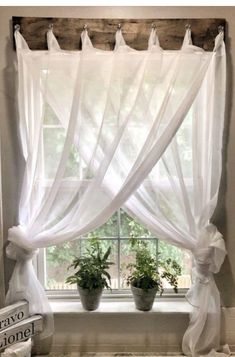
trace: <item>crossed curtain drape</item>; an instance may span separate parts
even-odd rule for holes
[[[218,272],[226,254],[223,237],[210,222],[217,200],[221,171],[221,155],[225,94],[225,50],[222,31],[216,38],[214,52],[206,52],[192,44],[188,28],[180,51],[165,51],[161,49],[155,29],[151,32],[147,51],[136,51],[126,45],[121,31],[117,31],[115,50],[104,51],[94,48],[86,30],[82,34],[82,51],[61,51],[52,31],[48,32],[48,51],[31,51],[18,29],[15,34],[17,48],[19,79],[19,122],[20,136],[25,163],[25,170],[19,207],[19,225],[9,229],[7,255],[16,261],[7,296],[8,303],[24,298],[30,302],[30,313],[42,313],[45,317],[45,329],[41,337],[47,336],[52,332],[53,322],[48,301],[33,269],[32,260],[38,249],[77,238],[103,224],[120,206],[144,224],[159,238],[191,251],[194,257],[193,284],[187,295],[189,302],[194,306],[189,325],[183,339],[183,352],[188,355],[197,356],[219,348],[220,326],[220,299],[213,275]],[[50,129],[57,128],[60,132],[60,147],[52,145],[48,147],[45,128]],[[55,140],[53,129],[49,140]],[[49,118],[52,111],[57,120]],[[48,157],[53,158],[47,166]]]

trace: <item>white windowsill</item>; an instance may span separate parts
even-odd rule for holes
[[[55,314],[75,314],[73,313],[82,314],[121,314],[143,314],[168,313],[180,313],[187,314],[192,311],[192,306],[184,299],[168,299],[166,300],[160,300],[155,301],[152,310],[145,312],[137,310],[134,305],[134,301],[101,301],[100,305],[98,309],[94,311],[85,311],[82,307],[81,303],[77,301],[52,301],[50,302],[52,309]]]
[[[155,302],[152,310],[145,312],[137,310],[132,299],[128,301],[118,300],[102,300],[98,309],[94,311],[84,311],[79,301],[69,301],[55,300],[51,301],[52,309],[55,315],[55,331],[52,350],[56,352],[66,351],[66,353],[71,352],[83,351],[88,352],[137,352],[177,352],[181,351],[181,345],[182,337],[188,325],[189,314],[193,307],[183,298],[174,299],[172,298],[157,298]]]

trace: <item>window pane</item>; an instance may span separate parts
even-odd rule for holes
[[[77,289],[76,285],[65,284],[65,281],[68,276],[73,274],[74,272],[73,268],[67,269],[72,262],[75,256],[78,256],[85,253],[89,243],[89,239],[80,239],[60,245],[47,248],[46,251],[46,289],[50,290],[57,289],[61,290],[68,289]],[[101,246],[103,251],[107,250],[110,245],[112,250],[111,251],[110,259],[115,264],[110,267],[109,272],[111,276],[111,289],[118,289],[118,247],[117,240],[109,239],[111,240],[101,240]]]
[[[178,287],[181,288],[190,288],[191,284],[191,280],[192,260],[191,253],[188,251],[181,249],[178,248],[163,241],[159,241],[158,246],[158,248],[161,258],[165,260],[169,258],[173,259],[180,265],[182,270],[182,274],[178,279]],[[171,288],[167,282],[165,282],[164,287],[167,288]]]
[[[100,239],[101,245],[103,252],[105,252],[110,246],[111,248],[111,252],[109,260],[110,261],[114,263],[109,269],[108,271],[111,276],[111,288],[113,289],[117,289],[119,288],[118,281],[118,243],[116,239],[110,239],[108,240],[104,239]],[[83,255],[86,251],[86,248],[89,247],[89,239],[82,239],[81,242],[81,251]]]
[[[128,276],[130,273],[128,269],[127,270],[127,265],[133,262],[134,262],[135,257],[135,253],[132,252],[131,246],[129,241],[122,239],[120,243],[120,288],[123,289],[129,289],[131,288],[127,286],[126,280]],[[152,255],[156,257],[157,253],[157,243],[158,245],[157,239],[148,240],[146,239],[148,242],[150,251],[152,252]]]
[[[122,210],[120,211],[121,229],[121,237],[124,237],[129,238],[132,236],[137,238],[141,237],[139,238],[151,237],[152,235],[150,231],[142,225],[129,216],[127,213]]]
[[[72,274],[72,268],[68,271],[68,267],[72,262],[75,256],[79,256],[81,248],[80,245],[80,240],[76,240],[64,243],[59,245],[46,248],[46,271],[45,284],[46,289],[63,289],[74,289],[77,287],[64,283],[67,277]]]
[[[44,125],[61,125],[61,124],[55,113],[51,107],[48,103],[45,103],[44,120]]]
[[[192,121],[193,115],[192,111],[193,109],[191,108],[187,115],[186,119],[183,122],[177,133],[177,137],[176,135],[178,145],[178,149],[180,154],[181,160],[182,166],[181,164],[184,179],[193,177],[192,176],[192,168],[193,170],[192,163],[193,163],[192,156],[192,144],[193,140],[192,135]]]
[[[59,162],[63,148],[65,139],[65,132],[63,128],[59,127],[53,128],[49,127],[45,127],[43,131],[44,148],[44,152],[45,174],[45,178],[53,178],[55,175]]]
[[[129,263],[134,261],[135,256],[131,249],[130,243],[128,239],[131,235],[137,238],[148,237],[151,239],[145,238],[144,240],[148,242],[152,255],[156,257],[159,252],[162,259],[172,258],[182,267],[182,276],[179,277],[179,288],[189,288],[191,285],[191,278],[192,260],[189,251],[182,250],[148,235],[150,233],[147,229],[136,222],[121,210],[119,219],[119,214],[115,213],[106,224],[90,233],[86,237],[52,247],[46,248],[46,281],[45,285],[46,289],[56,289],[60,290],[67,289],[76,289],[76,285],[65,284],[65,281],[68,276],[73,274],[73,267],[68,271],[68,266],[72,263],[74,256],[78,256],[84,254],[90,238],[96,237],[100,239],[103,250],[111,246],[112,250],[110,258],[115,264],[111,266],[109,272],[111,276],[111,285],[112,289],[129,289],[126,283],[126,279],[129,274],[127,267]],[[163,285],[165,289],[172,288],[166,281]],[[121,227],[118,226],[121,221]],[[119,237],[120,232],[123,234]]]
[[[78,179],[80,178],[80,174],[84,169],[84,167],[80,166],[80,159],[78,149],[73,145],[70,150],[70,151],[66,167],[64,177],[65,178],[69,179],[70,178],[74,178]]]
[[[54,177],[56,173],[59,163],[64,146],[65,140],[65,130],[59,126],[53,127],[47,126],[49,127],[44,127],[43,133],[44,147],[44,152],[45,174],[45,178],[49,179]],[[80,163],[79,157],[79,153],[76,147],[73,145],[70,151],[68,160],[65,171],[64,178],[75,178],[79,179],[83,174],[86,170],[86,166],[83,161]]]
[[[104,225],[91,232],[88,233],[87,237],[90,238],[103,238],[114,237],[118,237],[118,215],[116,212]]]

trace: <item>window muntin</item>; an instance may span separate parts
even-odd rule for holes
[[[153,255],[161,254],[162,258],[174,258],[182,267],[182,275],[179,279],[179,289],[189,288],[191,284],[191,279],[190,275],[191,267],[191,256],[189,252],[182,250],[157,239],[144,227],[135,221],[122,210],[118,210],[109,220],[106,224],[90,233],[86,236],[66,243],[44,249],[44,261],[45,265],[44,280],[44,285],[46,290],[72,290],[76,289],[76,285],[65,284],[66,277],[73,272],[67,269],[71,263],[75,255],[79,255],[84,252],[89,239],[93,237],[97,237],[101,240],[103,248],[112,247],[111,260],[115,263],[110,269],[112,292],[122,291],[127,293],[129,289],[126,283],[126,278],[128,275],[127,264],[133,261],[134,257],[130,247],[129,237],[134,236],[138,239],[143,239],[148,241]],[[165,282],[165,290],[170,289],[169,285]]]

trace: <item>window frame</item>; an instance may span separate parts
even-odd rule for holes
[[[75,298],[78,299],[79,295],[76,289],[64,289],[59,290],[47,289],[45,288],[46,284],[45,282],[46,278],[46,248],[41,248],[37,257],[34,262],[34,265],[38,279],[44,288],[48,297],[52,299],[71,299]],[[118,281],[118,288],[111,291],[105,289],[103,293],[103,298],[107,299],[111,299],[130,298],[132,294],[130,289],[121,289],[120,284],[120,265],[121,241],[125,240],[127,241],[130,237],[121,236],[121,207],[117,212],[118,223],[117,228],[117,237],[99,237],[99,239],[104,240],[115,240],[117,243],[117,259]],[[73,188],[78,182],[85,188],[90,180],[87,178],[82,178],[82,167],[84,163],[82,158],[79,159],[78,177],[70,177],[63,181],[62,186],[67,189]],[[164,297],[179,297],[181,298],[185,296],[189,288],[180,288],[178,294],[174,293],[173,289],[164,288]],[[62,123],[43,123],[43,134],[45,130],[57,128],[58,129],[63,128]],[[44,188],[50,187],[54,179],[44,176],[43,180],[43,184]],[[159,238],[152,236],[145,239],[149,240],[156,240],[156,255],[158,252],[158,244]],[[162,183],[162,189],[167,191],[168,186],[164,180]],[[87,238],[83,237],[78,239],[84,240]],[[143,237],[135,237],[138,239],[143,239]],[[148,185],[148,178],[145,184]]]
[[[44,288],[49,299],[60,299],[65,300],[80,299],[77,289],[45,289],[46,271],[46,248],[41,248],[37,257],[34,263],[36,273],[40,282]],[[110,300],[123,299],[129,299],[133,296],[130,289],[122,289],[120,286],[120,273],[121,251],[121,241],[128,241],[129,237],[121,236],[121,209],[116,213],[118,217],[117,237],[100,237],[97,239],[109,241],[114,240],[117,242],[117,260],[118,282],[118,288],[113,288],[111,291],[107,289],[103,290],[102,298]],[[184,297],[189,289],[187,288],[180,288],[177,294],[172,290],[174,289],[166,288],[164,290],[163,297],[170,298],[180,298]],[[138,239],[145,239],[148,241],[152,240],[156,241],[156,255],[158,252],[158,244],[159,238],[155,237],[150,237],[146,238],[140,237],[135,238]],[[78,239],[84,241],[88,238],[83,237]],[[155,297],[159,299],[159,294]]]

